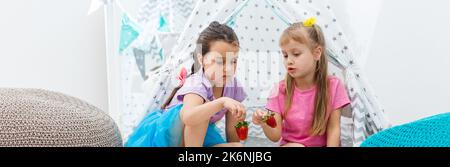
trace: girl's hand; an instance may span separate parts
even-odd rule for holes
[[[253,113],[252,118],[252,122],[256,125],[260,125],[264,123],[263,120],[263,118],[266,114],[267,113],[259,109],[258,109]]]
[[[246,114],[245,108],[243,104],[233,99],[226,97],[221,97],[220,99],[222,103],[224,108],[228,110],[228,111],[232,113],[232,114],[237,120],[241,121],[245,120]]]

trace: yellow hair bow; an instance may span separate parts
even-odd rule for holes
[[[316,18],[314,17],[312,17],[308,19],[302,24],[306,27],[312,27],[316,22]]]

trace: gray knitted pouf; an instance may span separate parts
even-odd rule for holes
[[[79,99],[59,93],[37,89],[6,89],[0,88],[0,147],[10,146],[15,147],[115,147],[122,146],[122,141],[120,133],[114,121],[103,111]]]

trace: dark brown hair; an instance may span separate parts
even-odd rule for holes
[[[210,50],[210,46],[213,42],[220,41],[226,42],[235,46],[239,46],[239,41],[237,36],[233,29],[225,24],[221,24],[216,21],[214,21],[209,24],[210,25],[200,33],[199,37],[196,42],[196,46],[195,50],[192,55],[193,60],[194,58],[194,63],[191,68],[191,75],[197,72],[201,67],[201,65],[197,58],[198,55],[206,55]],[[169,97],[162,106],[161,108],[164,109],[168,106],[178,90],[183,86],[179,85],[172,91]]]

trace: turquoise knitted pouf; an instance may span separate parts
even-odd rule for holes
[[[450,113],[446,113],[429,117],[416,121],[402,125],[393,127],[380,132],[373,135],[366,139],[361,145],[361,147],[450,147]]]

